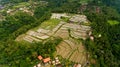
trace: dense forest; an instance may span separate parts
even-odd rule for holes
[[[36,60],[33,59],[39,55],[39,54],[43,54],[45,58],[46,57],[50,56],[53,57],[53,54],[55,50],[55,46],[63,39],[57,38],[55,38],[52,42],[49,38],[46,43],[32,43],[32,44],[24,42],[22,43],[16,42],[14,41],[17,36],[24,33],[30,29],[36,27],[36,26],[41,24],[44,21],[50,18],[52,12],[61,13],[68,13],[81,14],[85,14],[88,18],[91,23],[91,25],[94,38],[95,37],[94,41],[91,41],[89,38],[82,42],[84,43],[87,50],[92,56],[92,58],[96,60],[96,63],[91,64],[91,67],[120,67],[120,24],[120,0],[86,0],[84,1],[86,2],[82,3],[83,0],[42,0],[48,2],[48,4],[43,7],[41,5],[34,8],[34,14],[32,17],[30,14],[23,12],[19,11],[17,12],[13,15],[5,14],[5,20],[1,21],[0,22],[0,65],[9,65],[9,67],[30,67],[30,65],[33,65]],[[21,2],[29,2],[29,0],[4,0],[0,0],[1,2],[0,4],[4,5],[11,4],[9,7],[10,7]],[[118,24],[112,24],[114,25],[107,23],[110,21],[114,21],[119,22]],[[50,47],[49,51],[42,48],[49,48]],[[52,44],[52,46],[45,46],[48,44]],[[40,0],[36,0],[36,2],[42,1]],[[99,34],[101,34],[101,37],[98,37]],[[32,2],[35,0],[30,0]],[[39,52],[40,49],[44,49],[40,51]],[[39,46],[39,50],[38,48]]]

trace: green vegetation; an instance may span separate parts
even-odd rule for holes
[[[92,24],[89,22],[84,22],[86,23],[81,23],[81,24],[86,26],[90,26]]]
[[[49,19],[51,20],[44,21],[40,26],[41,28],[53,30],[51,29],[55,28],[55,26],[57,26],[60,22],[60,20],[58,19]]]
[[[48,9],[45,7],[44,7],[39,6],[35,8],[34,15],[37,19],[39,19],[46,13],[48,13]]]
[[[0,27],[1,31],[0,32],[2,35],[0,35],[0,41],[2,38],[2,40],[7,37],[9,37],[9,35],[13,33],[20,28],[21,28],[25,25],[31,24],[35,22],[36,21],[35,18],[26,13],[20,12],[16,13],[15,15],[9,16],[6,17],[5,20],[0,23]],[[4,33],[4,34],[1,33],[5,32]]]
[[[20,3],[15,6],[13,6],[13,9],[17,9],[22,7],[26,7],[30,6],[30,3],[26,2],[21,2],[23,3]]]
[[[80,3],[83,4],[89,3],[90,1],[94,1],[92,0],[81,0]]]
[[[24,67],[28,66],[31,67],[38,62],[40,61],[37,59],[38,54],[39,55],[42,55],[44,58],[49,57],[53,58],[55,50],[55,46],[61,42],[61,38],[51,38],[53,39],[49,39],[42,43],[42,42],[35,43],[29,44],[31,43],[23,42],[21,43],[13,41],[8,42],[6,42],[10,44],[8,45],[7,46],[5,42],[4,45],[0,45],[1,47],[0,52],[1,50],[0,59],[1,59],[0,64],[7,65],[10,67],[16,67],[21,66],[19,67]]]
[[[64,67],[68,66],[69,67],[73,67],[75,62],[69,61],[69,60],[62,57],[63,56],[58,56],[63,66]]]
[[[88,19],[92,21],[91,25],[95,41],[94,39],[94,42],[92,41],[88,38],[84,43],[86,47],[87,50],[91,53],[91,57],[94,59],[96,59],[96,63],[91,66],[95,67],[105,67],[114,66],[119,67],[120,63],[119,58],[116,57],[120,56],[118,52],[120,51],[119,48],[120,50],[120,40],[119,42],[120,38],[119,37],[120,33],[119,28],[120,28],[120,24],[116,25],[110,25],[107,21],[107,17],[103,16],[105,15],[97,14],[91,14],[91,16],[94,16],[94,20],[93,17],[88,17],[90,18]],[[102,33],[101,34],[102,37],[98,37],[98,35],[97,37],[98,33]],[[112,59],[107,59],[110,58]],[[88,15],[90,16],[90,14]],[[114,53],[115,52],[117,53]]]
[[[66,17],[61,17],[61,18],[63,21],[68,22],[70,18]]]
[[[110,20],[107,22],[111,25],[115,25],[120,23],[119,22],[115,20]]]
[[[18,0],[20,1],[16,0],[1,0],[0,3],[1,4],[5,5],[6,4],[10,3],[17,4],[23,2],[28,2],[30,0]]]
[[[46,5],[40,6],[42,5],[37,5],[37,7],[31,6],[31,10],[34,10],[33,16],[32,16],[25,12],[20,12],[18,10],[14,10],[19,12],[16,13],[13,13],[13,15],[8,14],[5,12],[9,9],[19,8],[25,6],[27,7],[29,5],[28,1],[30,0],[0,0],[0,4],[1,4],[6,7],[1,11],[0,11],[2,16],[3,16],[6,18],[2,21],[0,21],[0,66],[2,65],[7,67],[30,67],[38,61],[37,58],[36,60],[37,55],[41,54],[45,57],[51,56],[52,57],[55,50],[55,47],[59,42],[56,43],[56,40],[59,41],[58,39],[53,40],[49,40],[43,44],[44,43],[30,43],[32,44],[26,43],[19,43],[14,41],[15,38],[21,34],[22,34],[29,30],[30,29],[40,25],[43,28],[47,28],[49,24],[50,28],[47,29],[51,29],[55,27],[59,22],[59,20],[53,19],[49,20],[50,16],[51,16],[51,12],[62,13],[84,14],[89,18],[87,19],[91,22],[91,26],[94,38],[94,41],[91,41],[88,37],[88,39],[84,41],[84,43],[88,52],[89,52],[93,60],[94,58],[96,62],[95,63],[91,63],[91,67],[120,67],[120,29],[120,6],[120,0],[90,0],[92,1],[84,0],[74,0],[42,0],[44,1],[48,2],[48,4]],[[101,37],[97,37],[98,33],[102,34],[101,35]],[[31,0],[31,3],[33,3],[36,1],[33,0]],[[63,20],[67,21],[67,18],[63,18]],[[42,1],[41,0],[37,0],[36,2]],[[85,2],[89,3],[83,5],[83,3],[87,3]]]

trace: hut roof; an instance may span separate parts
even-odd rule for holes
[[[46,63],[50,61],[50,58],[47,58],[43,59],[43,62]]]
[[[40,54],[38,57],[39,60],[42,60],[43,58]]]

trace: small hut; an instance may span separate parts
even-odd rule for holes
[[[38,57],[39,60],[42,60],[43,58],[40,54]]]
[[[47,58],[43,59],[43,61],[44,63],[48,63],[51,59],[50,58]]]

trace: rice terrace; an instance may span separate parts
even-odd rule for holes
[[[88,54],[85,49],[84,46],[84,45],[81,40],[83,39],[84,40],[90,35],[86,34],[90,32],[90,26],[87,25],[87,26],[82,23],[86,23],[89,24],[89,22],[86,17],[87,16],[81,15],[74,15],[70,14],[66,15],[68,14],[53,13],[51,19],[42,23],[42,25],[37,27],[34,29],[30,30],[24,34],[20,35],[16,40],[17,41],[23,41],[23,40],[27,41],[31,43],[35,41],[42,41],[49,38],[54,37],[60,37],[64,40],[56,47],[57,52],[56,50],[55,56],[59,55],[63,57],[64,58],[69,59],[69,60],[74,62],[79,63],[82,65],[85,65],[88,61]],[[63,19],[61,17],[67,18],[68,20],[67,22]],[[50,23],[47,25],[46,25],[49,21]],[[80,18],[82,19],[79,19]]]

